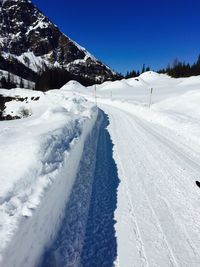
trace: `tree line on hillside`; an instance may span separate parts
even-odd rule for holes
[[[56,68],[51,69],[47,69],[42,72],[37,78],[35,86],[35,90],[44,91],[57,88],[61,88],[65,84],[71,80],[75,80],[85,86],[90,86],[99,82],[94,79],[92,79],[84,75],[79,74],[79,75],[72,74],[72,73],[64,69]],[[166,68],[159,70],[158,73],[164,73],[169,75],[174,78],[185,77],[200,75],[200,55],[194,64],[182,62],[176,59],[173,63]],[[128,71],[124,76],[118,73],[115,78],[119,80],[126,78],[126,79],[136,77],[145,72],[150,71],[150,67],[146,67],[144,63],[141,71],[134,71],[136,70]],[[13,81],[12,82],[10,71],[7,77],[1,77],[0,82],[0,87],[10,89],[16,87]],[[23,79],[21,77],[19,86],[22,88],[25,88]]]
[[[16,88],[16,86],[17,86],[21,88],[25,88],[23,79],[21,77],[18,84],[16,84],[16,83],[13,79],[13,74],[10,73],[9,72],[7,76],[2,76],[0,79],[0,88],[9,89]],[[29,88],[28,85],[27,88]],[[28,84],[28,81],[27,82]]]
[[[79,75],[75,75],[71,73],[66,70],[58,68],[55,68],[51,69],[46,69],[38,78],[36,82],[35,89],[36,90],[42,91],[46,91],[51,89],[60,88],[64,85],[71,80],[75,80],[85,86],[90,86],[96,83],[98,83],[97,82],[87,77]]]
[[[72,73],[64,69],[58,68],[51,68],[43,71],[39,76],[36,82],[35,86],[35,90],[44,91],[50,90],[51,89],[60,88],[64,85],[71,80],[75,80],[77,81],[84,86],[89,86],[100,83],[102,82],[93,78],[89,78],[89,73],[87,77],[84,73],[82,76],[81,72],[79,75],[75,74]],[[116,77],[111,80],[122,79],[124,78],[121,74],[117,73]]]
[[[7,77],[3,76],[1,77],[0,82],[0,87],[6,89],[11,89],[17,86],[15,86],[15,85],[11,80],[11,75],[12,74],[8,73]]]
[[[179,61],[178,59],[175,59],[172,64],[170,64],[165,68],[159,70],[158,73],[168,74],[170,76],[175,78],[186,77],[195,76],[200,75],[200,54],[196,62],[192,64],[187,63]],[[150,71],[150,67],[145,67],[145,65],[144,63],[141,72],[139,71],[131,70],[133,71],[128,71],[124,77],[125,79],[136,77],[143,73],[147,71]]]
[[[200,75],[200,54],[196,62],[192,64],[187,63],[179,61],[178,59],[175,59],[173,63],[166,68],[162,69],[157,72],[161,73],[165,73],[171,76],[172,77],[176,78],[185,77],[195,76]]]
[[[150,71],[150,67],[146,67],[146,66],[144,63],[141,71],[137,70],[136,72],[136,70],[128,71],[127,72],[124,76],[125,79],[137,77],[141,74],[145,72]]]

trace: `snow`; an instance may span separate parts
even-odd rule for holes
[[[27,36],[31,31],[36,31],[38,28],[43,29],[48,28],[49,26],[49,22],[48,22],[41,21],[45,19],[43,18],[45,17],[41,16],[40,20],[36,21],[33,25],[29,27],[26,33]]]
[[[60,90],[63,91],[70,91],[74,92],[78,91],[82,91],[86,90],[86,88],[78,82],[73,80],[70,81],[62,87],[61,88]]]
[[[114,145],[114,155],[118,168],[121,181],[118,194],[118,207],[115,214],[117,222],[116,228],[118,243],[118,258],[115,266],[199,266],[200,256],[198,249],[200,245],[199,230],[200,209],[198,204],[200,198],[199,191],[195,184],[195,180],[199,178],[200,167],[199,163],[200,147],[199,140],[200,128],[199,117],[200,108],[198,104],[200,100],[200,90],[199,86],[200,76],[192,79],[173,79],[165,75],[145,73],[138,80],[144,84],[140,89],[134,88],[132,93],[124,87],[124,101],[119,101],[120,93],[113,88],[113,97],[119,99],[113,102],[100,105],[109,115],[110,121],[109,129]],[[152,108],[148,108],[149,88],[155,88]]]
[[[19,56],[14,55],[14,54],[3,52],[2,51],[2,55],[5,59],[9,59],[9,56],[12,60],[12,58],[16,59],[27,67],[31,69],[32,70],[37,73],[43,70],[47,67],[53,67],[53,65],[49,63],[47,59],[45,59],[49,57],[49,54],[42,56],[44,57],[36,56],[35,55],[32,51],[28,51],[23,53]],[[18,34],[14,36],[16,37]],[[55,65],[56,67],[56,64]]]
[[[200,169],[199,162],[199,144],[196,148],[194,142],[192,147],[192,142],[161,125],[154,124],[154,120],[150,121],[144,119],[140,112],[136,114],[129,110],[123,109],[123,103],[115,108],[103,106],[101,107],[109,114],[110,122],[109,130],[114,144],[114,157],[117,163],[121,182],[119,187],[118,196],[118,207],[115,214],[117,222],[116,227],[118,243],[118,266],[198,266],[200,259],[198,248],[200,244],[199,231],[200,208],[199,207],[199,190],[195,184],[195,180],[198,179]]]
[[[135,78],[96,85],[97,105],[108,115],[109,121],[108,129],[113,145],[113,157],[117,166],[118,176],[120,180],[117,192],[117,207],[114,214],[117,245],[117,258],[115,262],[116,267],[124,266],[128,267],[137,266],[183,266],[198,267],[200,260],[200,230],[199,226],[200,216],[200,190],[195,184],[195,180],[199,180],[200,163],[200,76],[175,79],[164,74],[160,74],[150,71]],[[0,145],[2,170],[0,175],[0,253],[5,267],[17,266],[34,266],[46,244],[52,241],[62,219],[62,213],[74,183],[86,137],[93,127],[96,119],[96,109],[92,103],[95,101],[95,86],[85,87],[75,81],[71,81],[58,90],[52,90],[46,93],[17,89],[8,91],[2,90],[3,95],[27,97],[27,101],[21,102],[15,101],[7,103],[5,113],[20,115],[23,110],[28,110],[29,117],[14,121],[1,122]],[[149,107],[150,93],[153,87],[152,103]],[[102,167],[102,173],[107,172]],[[37,101],[32,98],[40,97]],[[102,160],[97,160],[99,165]]]
[[[124,266],[128,267],[137,266],[190,266],[195,267],[199,266],[200,258],[199,248],[200,244],[200,230],[199,226],[200,216],[200,192],[194,181],[199,180],[200,166],[200,104],[200,76],[175,79],[163,74],[159,74],[152,72],[147,72],[135,78],[113,82],[107,82],[97,86],[97,105],[108,114],[110,123],[108,130],[114,145],[113,154],[118,170],[120,181],[118,192],[117,208],[115,212],[116,225],[115,225],[118,249],[115,266]],[[81,90],[77,90],[77,94],[83,95],[94,102],[94,86]],[[149,108],[149,103],[151,88],[153,88],[152,104]]]
[[[41,57],[39,56],[35,56],[33,52],[26,52],[20,55],[21,56],[16,57],[18,60],[29,68],[36,72],[38,72],[44,69],[46,68],[44,67],[50,66],[49,62]]]
[[[160,125],[174,131],[178,135],[184,135],[185,138],[193,140],[199,143],[200,125],[199,119],[200,111],[199,100],[200,102],[200,76],[176,79],[164,74],[159,74],[151,71],[142,74],[138,77],[111,82],[105,82],[102,84],[96,86],[96,92],[99,103],[104,103],[117,108],[123,106],[123,110],[130,112],[136,116],[140,115],[141,118],[147,120],[152,123]],[[94,90],[95,86],[91,86],[86,88],[74,81],[67,83],[63,88],[66,90],[73,92],[79,95],[83,95],[94,102]],[[149,110],[149,105],[151,88],[153,88],[152,101],[151,107]]]
[[[45,247],[52,240],[62,218],[62,213],[65,206],[75,179],[82,153],[85,140],[87,136],[90,132],[95,122],[97,114],[96,109],[92,103],[88,103],[85,98],[74,96],[73,93],[59,90],[53,90],[46,93],[21,89],[14,89],[12,90],[1,90],[1,94],[5,96],[10,96],[27,97],[26,101],[13,101],[7,103],[5,113],[19,115],[22,110],[28,110],[30,116],[17,120],[1,122],[0,139],[1,166],[0,183],[0,266],[12,267],[15,266],[35,266]]]
[[[82,59],[77,59],[67,64],[66,67],[69,68],[70,66],[77,65],[85,65],[86,63],[87,58],[85,59],[86,58]]]

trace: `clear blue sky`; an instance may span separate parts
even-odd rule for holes
[[[46,15],[67,35],[78,43],[83,46],[98,58],[116,71],[124,73],[128,70],[135,69],[141,69],[143,62],[155,70],[165,66],[176,58],[190,62],[194,62],[200,52],[200,0],[171,0],[165,1],[159,0],[97,0],[51,0],[47,1],[41,0],[33,0],[33,3]]]

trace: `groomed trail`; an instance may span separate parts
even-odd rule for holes
[[[200,174],[199,154],[192,150],[186,140],[183,140],[165,127],[153,124],[123,109],[123,103],[117,108],[107,104],[102,100],[99,105],[102,110],[108,115],[110,123],[108,127],[114,147],[114,156],[118,169],[120,181],[118,192],[118,202],[115,216],[117,223],[115,227],[116,229],[118,252],[116,266],[121,267],[140,267],[144,266],[175,267],[181,266],[196,267],[200,265],[200,192],[195,183]]]

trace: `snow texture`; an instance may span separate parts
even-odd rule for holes
[[[198,267],[200,262],[200,230],[199,226],[200,216],[200,192],[194,181],[200,180],[200,104],[200,76],[195,77],[174,79],[166,75],[152,72],[147,72],[138,77],[114,82],[107,82],[97,86],[97,105],[108,114],[110,123],[108,128],[114,145],[114,158],[117,165],[120,182],[118,193],[117,208],[115,213],[117,244],[117,259],[114,265],[127,267],[138,266],[160,266],[164,267],[177,266]],[[94,101],[94,86],[84,90],[77,89],[78,93]],[[151,88],[153,88],[152,101],[151,107],[149,104]]]
[[[25,102],[12,101],[7,103],[6,114],[18,114],[24,110],[29,110],[31,116],[18,120],[1,122],[0,139],[1,166],[0,185],[0,266],[9,267],[35,266],[40,257],[45,247],[53,238],[57,230],[62,219],[64,209],[74,183],[82,153],[85,140],[92,129],[97,117],[96,108],[82,97],[77,97],[71,93],[57,90],[52,90],[45,94],[41,92],[19,89],[1,90],[2,94],[6,96],[13,96],[28,97]]]
[[[108,128],[113,144],[113,155],[117,166],[120,182],[117,194],[117,204],[114,216],[116,221],[115,227],[117,243],[117,255],[115,266],[129,267],[136,266],[157,266],[162,267],[177,266],[198,267],[200,260],[200,230],[199,226],[200,216],[200,192],[194,181],[200,180],[200,104],[200,76],[195,77],[174,79],[166,75],[152,72],[147,72],[135,78],[96,85],[96,100],[95,96],[95,86],[86,88],[74,81],[69,82],[60,90],[52,90],[45,94],[26,90],[15,89],[10,91],[2,90],[4,95],[13,95],[28,96],[27,101],[22,103],[9,102],[6,107],[5,114],[19,114],[22,106],[30,111],[31,116],[25,119],[9,122],[1,122],[0,143],[1,158],[0,197],[0,252],[2,259],[2,266],[6,267],[21,266],[34,266],[45,246],[52,242],[63,218],[64,211],[72,188],[76,184],[77,172],[86,139],[96,120],[96,110],[92,102],[97,101],[98,106],[109,116],[109,124]],[[94,253],[93,239],[91,223],[94,212],[88,212],[92,215],[85,226],[87,236],[82,261]],[[77,239],[75,239],[72,248],[72,263],[76,257]],[[97,189],[90,207],[95,205],[95,199],[99,193]],[[97,244],[104,245],[99,235]],[[31,97],[39,97],[39,101],[34,101]],[[150,94],[153,90],[152,98],[150,106]],[[101,235],[105,233],[107,228],[103,228]],[[74,222],[75,218],[69,216],[70,220]],[[101,186],[93,176],[94,182]],[[99,157],[96,163],[101,164]],[[102,160],[102,166],[106,163]]]
[[[116,208],[117,189],[119,181],[117,175],[117,171],[115,163],[112,156],[112,143],[107,130],[108,118],[100,110],[97,122],[91,134],[85,144],[82,160],[73,189],[65,210],[65,215],[59,232],[54,242],[45,253],[41,267],[52,266],[61,266],[65,267],[74,266],[82,266],[86,267],[95,266],[112,266],[117,256],[117,245],[114,224],[115,226],[114,212]]]

